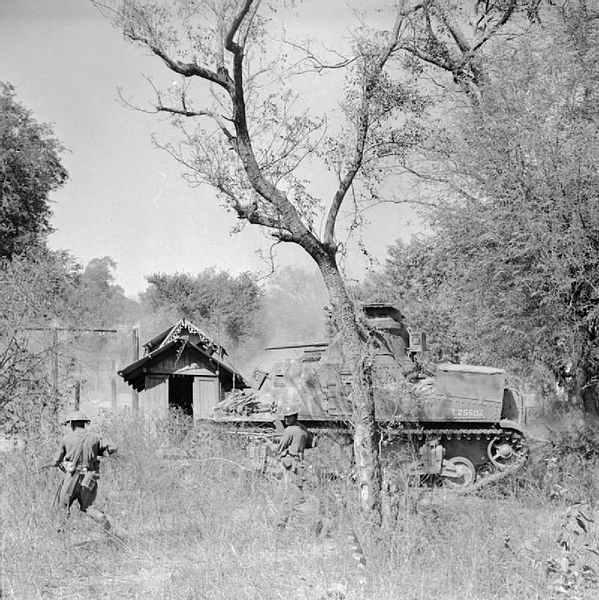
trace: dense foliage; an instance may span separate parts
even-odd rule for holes
[[[75,380],[84,380],[89,369],[97,370],[102,363],[113,364],[120,357],[131,358],[127,335],[106,335],[94,329],[108,328],[127,331],[138,314],[137,303],[126,298],[121,288],[112,284],[114,263],[110,258],[93,259],[85,269],[66,252],[53,252],[43,248],[35,248],[27,253],[17,255],[3,261],[0,266],[0,431],[9,432],[22,431],[24,427],[37,428],[44,414],[51,416],[69,399]]]
[[[3,431],[15,431],[28,424],[34,427],[44,410],[49,410],[51,414],[58,408],[61,398],[60,391],[62,384],[59,368],[72,360],[50,327],[63,322],[72,322],[74,315],[70,299],[77,282],[69,255],[38,250],[27,255],[14,257],[11,261],[5,261],[0,270],[0,426]]]
[[[118,264],[109,256],[94,258],[83,268],[78,272],[78,287],[76,296],[73,300],[77,307],[80,323],[92,327],[116,327],[133,323],[139,318],[140,308],[137,302],[126,297],[123,289],[115,283],[114,272]]]
[[[46,235],[51,229],[49,221],[51,215],[49,195],[66,181],[67,174],[59,159],[62,148],[47,125],[39,124],[28,110],[16,101],[14,88],[8,84],[0,84],[0,431],[10,433],[38,427],[43,414],[53,415],[70,393],[75,379],[83,379],[86,360],[97,365],[103,355],[118,354],[119,346],[92,332],[95,328],[120,326],[132,322],[136,314],[136,303],[125,298],[123,290],[114,284],[112,272],[116,265],[109,257],[92,260],[84,269],[67,252],[52,252],[46,246]]]
[[[226,346],[239,344],[257,333],[257,320],[261,299],[261,292],[252,274],[247,272],[234,276],[225,271],[217,272],[215,268],[211,267],[195,275],[180,273],[171,274],[157,273],[147,277],[148,287],[142,298],[149,311],[162,311],[167,318],[170,324],[183,317],[187,318],[204,330],[206,334]]]
[[[480,103],[451,112],[451,123],[436,140],[437,172],[449,185],[441,187],[441,199],[427,217],[432,234],[406,245],[399,242],[392,250],[382,279],[394,295],[438,338],[437,355],[446,359],[499,363],[527,376],[534,372],[560,384],[574,403],[592,412],[599,408],[597,391],[599,373],[598,314],[599,246],[599,178],[596,166],[599,159],[599,120],[597,50],[599,23],[582,8],[547,13],[542,28],[534,28],[525,36],[498,47],[486,65],[493,78],[483,87]],[[450,156],[452,161],[439,160],[439,156]]]
[[[50,230],[49,218],[51,214],[49,194],[64,184],[67,175],[59,156],[62,149],[58,141],[53,137],[51,129],[46,125],[40,124],[34,119],[30,112],[15,99],[15,90],[10,84],[0,83],[0,258],[10,257],[41,241]]]

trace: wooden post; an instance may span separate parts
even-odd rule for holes
[[[74,389],[74,410],[77,411],[80,409],[81,386],[81,381],[76,381]]]
[[[116,368],[116,364],[115,360],[111,360],[111,377],[110,381],[111,397],[111,408],[112,412],[116,412],[117,408],[117,383],[115,375]]]
[[[117,407],[117,382],[114,376],[111,380],[111,410],[116,413]]]
[[[59,373],[58,346],[58,328],[56,325],[53,327],[52,344],[52,352],[53,356],[52,365],[52,380],[53,390],[55,401],[55,406],[59,405],[58,404],[59,394],[59,385],[58,381]]]
[[[139,328],[135,327],[132,330],[132,353],[133,363],[139,359]],[[132,410],[137,411],[139,408],[139,394],[134,388],[132,391]]]

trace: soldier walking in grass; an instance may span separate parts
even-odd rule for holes
[[[66,434],[61,441],[59,449],[51,462],[46,467],[57,466],[64,472],[64,477],[60,485],[56,498],[59,507],[65,510],[68,517],[72,505],[77,501],[81,510],[103,526],[104,530],[108,531],[112,528],[110,522],[103,512],[91,506],[95,501],[98,489],[99,467],[99,456],[107,456],[116,452],[117,448],[109,442],[102,439],[85,427],[91,420],[83,413],[78,411],[71,414],[64,420],[65,424],[70,423],[71,431]]]
[[[281,509],[281,517],[278,523],[280,530],[285,528],[293,511],[302,512],[305,504],[304,486],[305,482],[304,451],[314,447],[314,436],[304,425],[298,422],[299,410],[294,407],[288,407],[282,413],[285,429],[282,438],[278,445],[276,452],[277,457],[285,469],[284,474],[285,495]]]

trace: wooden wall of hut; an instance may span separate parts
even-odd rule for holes
[[[165,417],[168,413],[168,394],[169,390],[168,381],[168,376],[164,375],[146,375],[145,382],[145,389],[142,393],[143,400],[140,403],[140,407],[145,414],[153,418],[158,418]]]
[[[170,407],[175,404],[169,398],[169,375],[146,375],[146,389],[142,392],[140,407],[145,414],[152,418],[163,418],[167,416]],[[217,376],[209,376],[193,377],[193,419],[201,419],[208,418],[221,399],[222,391]]]
[[[195,377],[193,385],[193,413],[194,419],[199,419],[208,418],[220,400],[221,392],[220,386],[218,378],[215,376],[213,377]]]

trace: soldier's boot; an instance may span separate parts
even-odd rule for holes
[[[85,512],[89,516],[95,521],[99,523],[103,527],[104,531],[109,532],[111,531],[112,527],[111,523],[105,514],[101,511],[93,507],[89,507]]]
[[[68,529],[69,523],[70,514],[66,511],[60,511],[58,519],[57,533],[64,533]]]

